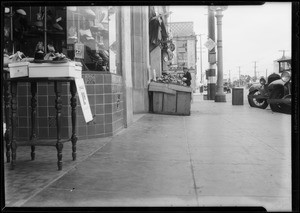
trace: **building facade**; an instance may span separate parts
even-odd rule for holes
[[[171,33],[173,42],[176,48],[174,52],[174,56],[172,62],[172,68],[180,72],[181,72],[183,67],[188,67],[189,70],[192,76],[192,81],[191,88],[192,86],[194,93],[196,89],[197,64],[196,66],[197,58],[196,50],[197,40],[193,27],[193,22],[171,22],[167,24]]]
[[[157,32],[162,34],[162,27],[165,17],[166,7],[151,8],[147,6],[52,6],[48,5],[32,6],[28,3],[16,4],[12,2],[6,2],[2,17],[5,21],[3,30],[4,44],[4,56],[9,56],[14,54],[18,51],[22,52],[28,58],[35,59],[39,41],[42,45],[41,51],[46,55],[51,53],[51,48],[55,48],[55,53],[59,53],[74,61],[81,62],[82,66],[82,77],[84,81],[93,118],[92,122],[86,123],[77,97],[77,135],[79,139],[83,139],[112,136],[133,123],[133,114],[149,112],[148,84],[153,77],[153,67],[157,66],[160,60],[151,60],[149,21],[154,16],[149,13],[153,10],[159,19]],[[52,83],[40,83],[37,89],[37,133],[40,138],[55,138],[56,134],[54,101],[55,97]],[[29,83],[18,83],[17,106],[17,138],[29,138],[31,131],[31,121],[30,117],[31,111],[31,91]],[[70,135],[71,127],[71,113],[69,107],[70,97],[68,84],[63,84],[62,93],[62,102],[63,106],[62,117],[62,137]],[[162,39],[157,42],[160,44]]]

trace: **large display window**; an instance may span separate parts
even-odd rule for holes
[[[120,55],[120,32],[119,11],[118,7],[106,6],[69,6],[65,7],[59,6],[48,7],[42,6],[36,6],[34,7],[6,7],[4,16],[5,20],[4,25],[4,53],[8,55],[12,55],[18,51],[22,52],[26,57],[35,58],[37,50],[41,51],[44,57],[50,52],[54,52],[64,55],[71,60],[80,61],[83,66],[83,71],[100,71],[118,74],[121,74]]]
[[[119,35],[118,9],[116,7],[106,6],[79,6],[77,7],[67,7],[67,35],[68,57],[82,62],[84,67],[86,70],[107,71],[114,73],[120,73],[120,60],[119,39],[117,35]]]

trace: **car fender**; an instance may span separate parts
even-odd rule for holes
[[[249,89],[249,93],[251,93],[253,91],[257,90],[261,90],[261,84],[253,84]]]
[[[276,80],[272,82],[269,84],[269,88],[272,89],[274,86],[279,85],[284,86],[285,82],[284,83],[281,79],[277,79],[279,80]]]

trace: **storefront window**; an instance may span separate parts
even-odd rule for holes
[[[43,49],[45,53],[48,51],[47,44],[54,46],[56,52],[62,53],[64,48],[66,47],[65,39],[66,19],[65,12],[65,8],[56,6],[51,7],[39,6],[31,7],[25,6],[27,7],[18,6],[20,7],[5,7],[5,12],[4,17],[5,21],[4,32],[4,52],[10,55],[15,53],[19,51],[23,52],[27,57],[34,57],[36,46],[39,42],[43,42]]]
[[[10,55],[14,54],[18,51],[24,53],[26,57],[35,58],[37,43],[43,49],[44,55],[50,51],[64,54],[67,58],[81,62],[83,66],[83,71],[100,71],[121,74],[120,63],[120,54],[119,11],[118,7],[106,6],[37,6],[31,7],[27,6],[25,7],[6,7],[4,17],[5,18],[3,36],[4,34],[4,53]]]
[[[81,61],[83,65],[83,70],[100,71],[105,71],[117,74],[120,74],[120,55],[118,37],[118,11],[116,7],[106,6],[86,6],[70,7],[67,7],[67,41],[68,57],[77,61]]]

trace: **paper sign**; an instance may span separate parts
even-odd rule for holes
[[[81,78],[75,78],[75,82],[79,99],[83,113],[85,120],[86,124],[87,123],[93,120],[93,118],[90,107],[88,97],[86,91],[85,85],[83,79]]]
[[[83,59],[84,57],[84,44],[80,43],[75,43],[75,49],[74,47],[75,51],[74,49],[75,53],[75,58],[78,58]]]
[[[208,39],[204,44],[204,45],[210,52],[216,45],[216,43],[210,38],[208,38]]]

